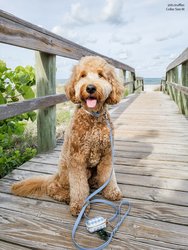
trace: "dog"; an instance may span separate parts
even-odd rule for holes
[[[36,196],[47,195],[59,201],[63,201],[70,205],[70,211],[73,216],[77,216],[81,209],[87,196],[88,196],[91,188],[97,188],[106,182],[112,171],[113,171],[111,180],[101,193],[106,199],[113,200],[121,200],[122,194],[117,184],[116,177],[112,165],[112,147],[110,139],[110,129],[107,123],[108,119],[113,135],[114,129],[107,108],[108,104],[112,105],[117,103],[121,100],[124,89],[117,77],[114,67],[109,64],[106,60],[98,56],[84,56],[80,61],[73,69],[71,77],[65,87],[65,91],[67,96],[77,107],[66,131],[59,162],[59,169],[57,173],[51,176],[43,177],[33,177],[13,184],[11,189],[13,194],[21,196]]]

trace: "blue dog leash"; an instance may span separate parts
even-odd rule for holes
[[[109,178],[101,187],[96,190],[86,198],[85,202],[75,222],[72,232],[72,240],[77,249],[82,250],[101,250],[108,246],[108,245],[111,241],[113,237],[129,213],[130,209],[130,204],[127,200],[122,200],[118,207],[116,204],[110,201],[102,199],[95,199],[91,200],[94,196],[100,192],[108,185],[111,180],[113,172],[114,166],[113,167],[114,159],[114,151],[113,140],[112,129],[108,118],[106,114],[106,121],[107,125],[110,130],[110,139],[112,150],[112,170]],[[116,225],[111,232],[107,241],[101,245],[95,248],[85,248],[81,246],[76,242],[75,238],[76,232],[80,223],[81,220],[85,213],[87,206],[96,203],[103,203],[103,204],[111,206],[114,210],[115,211],[113,216],[107,220],[110,222],[117,218],[118,218],[118,221]],[[125,212],[123,216],[121,216],[121,208],[123,205],[127,205],[128,207],[127,211]],[[93,116],[98,118],[100,115],[100,113],[96,112],[91,113],[85,110],[88,113]]]

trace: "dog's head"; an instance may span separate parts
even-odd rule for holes
[[[87,56],[82,58],[78,64],[74,66],[72,74],[70,79],[68,83],[66,84],[65,89],[67,97],[74,103],[81,104],[85,109],[99,111],[105,103],[110,104],[114,104],[118,103],[121,99],[123,92],[123,87],[117,78],[114,67],[108,64],[103,58],[96,56]]]

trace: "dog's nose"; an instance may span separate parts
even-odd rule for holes
[[[90,84],[89,84],[86,89],[86,90],[89,94],[93,94],[96,90],[96,87],[94,85]]]

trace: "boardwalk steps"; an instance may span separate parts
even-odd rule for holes
[[[107,249],[136,249],[140,250],[159,249],[188,249],[188,143],[188,120],[180,114],[176,105],[169,97],[159,92],[144,92],[139,95],[134,95],[128,99],[133,101],[123,102],[115,109],[110,112],[116,128],[115,139],[115,167],[118,181],[124,195],[132,204],[131,213]],[[48,197],[43,197],[38,199],[17,197],[10,194],[10,185],[17,180],[23,179],[28,177],[54,173],[56,170],[61,144],[50,154],[41,154],[19,167],[0,181],[0,212],[1,216],[0,249],[65,249],[74,249],[71,240],[71,230],[75,219],[71,216],[67,205],[53,200]],[[87,246],[93,247],[101,241],[85,231],[82,223],[77,237],[81,243]],[[104,214],[110,214],[109,208],[96,206],[92,211]]]

